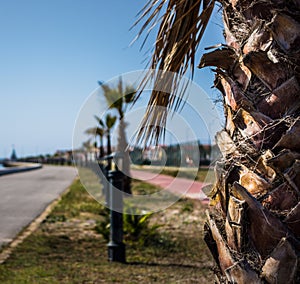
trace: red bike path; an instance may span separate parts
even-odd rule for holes
[[[135,170],[131,170],[131,176],[132,178],[141,180],[154,185],[158,186],[171,192],[182,197],[185,197],[202,201],[204,203],[208,203],[209,201],[208,197],[203,193],[202,188],[205,184],[201,182],[195,181],[190,179],[174,177],[161,174],[153,173],[145,171]]]

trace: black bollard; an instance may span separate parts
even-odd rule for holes
[[[108,255],[109,261],[126,263],[125,249],[125,245],[123,242],[123,190],[124,174],[117,169],[109,171],[108,176],[110,182],[109,185],[109,191],[110,225],[110,241],[108,245]]]

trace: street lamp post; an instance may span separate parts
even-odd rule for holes
[[[119,169],[118,165],[122,165],[123,155],[117,153],[113,153],[105,158],[109,161],[114,161],[114,169],[110,169],[108,172],[108,181],[109,179],[107,200],[110,210],[110,240],[108,244],[108,257],[109,261],[115,262],[119,262],[126,263],[125,246],[123,242],[123,198],[124,176],[123,172]],[[121,162],[117,162],[117,160],[121,160]]]

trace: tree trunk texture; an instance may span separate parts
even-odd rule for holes
[[[211,192],[211,207],[205,227],[205,240],[216,262],[216,283],[300,283],[299,261],[300,245],[300,123],[299,115],[300,105],[299,63],[300,45],[300,0],[283,1],[279,0],[266,1],[226,0],[221,2],[223,8],[224,32],[226,44],[204,55],[198,67],[215,66],[216,77],[215,86],[223,93],[226,122],[225,129],[218,133],[216,138],[223,157],[215,166],[216,181]]]

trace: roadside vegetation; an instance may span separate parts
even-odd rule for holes
[[[213,283],[212,260],[203,240],[203,223],[205,206],[196,201],[182,199],[171,207],[158,213],[132,217],[131,215],[124,216],[124,223],[127,264],[107,262],[107,236],[103,230],[108,220],[107,210],[90,196],[77,179],[52,212],[35,232],[16,248],[8,260],[0,266],[0,283],[120,283],[200,283]],[[134,180],[132,184],[133,193],[140,194],[157,190],[154,186]]]

